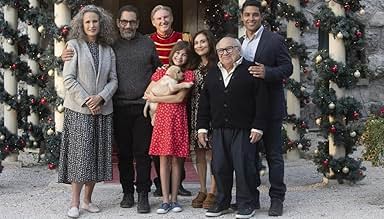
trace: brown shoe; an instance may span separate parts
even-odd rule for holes
[[[192,201],[192,207],[195,208],[201,208],[203,207],[203,203],[207,196],[206,193],[200,192],[199,192],[197,196]]]
[[[203,207],[204,209],[208,209],[212,207],[214,205],[216,197],[213,193],[208,193],[208,194],[206,198],[203,202]]]

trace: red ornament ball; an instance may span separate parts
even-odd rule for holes
[[[356,31],[356,34],[355,32],[356,37],[361,38],[363,33],[360,31]]]
[[[296,21],[295,23],[295,27],[300,27],[300,22]]]
[[[337,65],[333,65],[335,66],[331,67],[331,71],[334,73],[337,73],[338,71],[338,66]]]
[[[349,11],[351,8],[351,7],[348,3],[344,5],[344,7],[345,11]]]
[[[56,169],[56,165],[52,163],[49,163],[48,165],[48,169],[52,170]]]
[[[316,20],[314,26],[315,24],[315,27],[319,28],[321,24],[321,21],[320,20]]]
[[[42,105],[46,105],[47,103],[47,99],[44,97],[43,96],[40,100],[40,104]]]
[[[333,124],[329,129],[329,130],[332,134],[336,133],[337,130],[335,126]]]
[[[11,70],[16,70],[17,68],[17,64],[15,63],[11,65]]]
[[[359,119],[359,115],[360,116],[358,112],[356,111],[353,112],[353,117],[355,120]]]
[[[35,98],[31,98],[30,101],[32,104],[35,104],[36,102]]]
[[[327,159],[326,158],[323,162],[323,166],[327,167],[329,163],[329,160]]]
[[[384,116],[384,107],[381,107],[379,111],[380,115],[380,116]]]
[[[69,28],[66,26],[64,26],[61,30],[61,36],[66,37],[67,36],[69,32]]]
[[[231,17],[230,13],[226,12],[225,12],[223,16],[224,16],[224,20],[228,21]]]
[[[10,153],[11,151],[11,149],[9,145],[6,145],[3,149],[4,153]]]

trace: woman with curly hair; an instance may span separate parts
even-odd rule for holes
[[[94,214],[101,211],[91,200],[93,190],[96,182],[112,180],[112,164],[111,159],[112,147],[112,116],[113,110],[112,97],[117,88],[118,83],[116,74],[115,55],[110,45],[114,42],[116,33],[112,16],[102,9],[93,5],[88,5],[81,9],[71,22],[70,39],[67,44],[67,48],[72,48],[74,55],[71,60],[65,61],[63,71],[65,94],[64,102],[65,112],[58,173],[58,183],[71,183],[72,193],[72,198],[69,210],[66,214],[70,217],[75,218],[79,217],[80,195],[83,185],[85,189],[83,201],[81,208]]]

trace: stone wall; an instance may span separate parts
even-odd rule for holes
[[[352,96],[362,103],[363,107],[362,113],[365,117],[369,113],[369,109],[372,104],[384,105],[384,0],[365,0],[360,3],[365,6],[365,14],[363,15],[356,14],[357,18],[365,25],[366,49],[366,54],[368,65],[375,79],[371,79],[368,83],[363,83],[355,88],[347,91],[347,95]],[[318,48],[318,30],[312,26],[309,31],[305,32],[303,36],[303,41],[308,48],[308,52],[310,52],[310,60]],[[324,2],[323,0],[311,0],[308,4],[302,11],[306,16],[309,22],[313,25],[313,16]],[[316,108],[312,103],[301,109],[301,117],[307,120],[312,128],[314,126],[314,116],[318,115]],[[317,76],[316,72],[311,72],[312,77],[302,80],[309,89],[309,90],[313,89],[314,80],[315,80]],[[311,65],[314,63],[307,63]]]

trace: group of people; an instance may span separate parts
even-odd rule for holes
[[[155,165],[157,177],[154,181],[156,187],[155,196],[162,196],[162,202],[156,211],[159,215],[183,210],[177,199],[178,195],[192,195],[181,184],[185,176],[184,161],[193,150],[196,156],[197,172],[201,188],[191,204],[195,208],[207,208],[206,217],[215,217],[227,213],[231,209],[236,210],[236,218],[251,218],[260,207],[258,187],[260,183],[258,143],[263,139],[269,171],[271,205],[268,214],[272,216],[282,215],[286,188],[284,182],[284,162],[282,156],[281,124],[286,110],[282,81],[292,74],[292,65],[283,37],[269,31],[261,25],[262,17],[260,1],[246,0],[241,9],[241,19],[246,30],[245,36],[239,39],[232,36],[225,36],[217,42],[210,31],[202,30],[193,35],[192,42],[183,41],[182,34],[172,29],[173,15],[170,7],[161,5],[154,7],[151,13],[151,21],[157,32],[146,36],[138,32],[140,12],[132,5],[123,6],[118,12],[116,22],[120,36],[115,31],[112,16],[101,8],[93,5],[84,6],[71,21],[70,39],[62,55],[64,62],[63,74],[66,93],[64,100],[65,113],[58,176],[58,182],[71,184],[72,196],[68,216],[74,218],[80,217],[80,208],[94,214],[101,209],[91,201],[95,182],[112,180],[112,142],[114,138],[118,151],[120,179],[124,195],[120,207],[129,208],[135,205],[134,195],[135,187],[138,194],[137,213],[150,213],[148,196],[152,183],[150,176],[152,161]],[[169,95],[155,96],[151,90],[166,73],[169,66],[178,66],[184,74],[181,82],[193,83],[193,87],[182,89]],[[143,109],[146,101],[158,103],[153,126],[150,118],[143,116]],[[212,164],[212,177],[209,193],[206,184],[208,161]],[[234,171],[236,176],[236,204],[231,204]],[[84,196],[80,206],[80,193],[84,185]]]

